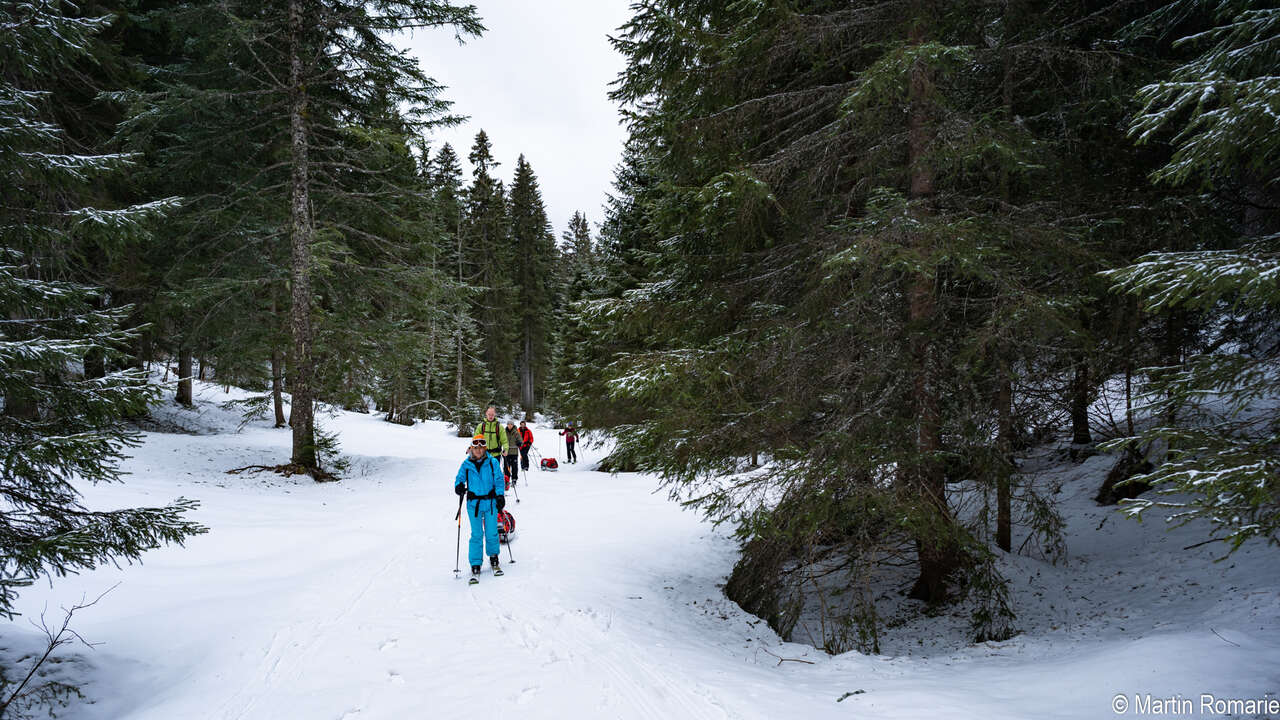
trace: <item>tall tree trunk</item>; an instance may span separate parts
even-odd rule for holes
[[[394,423],[400,423],[400,410],[399,389],[392,389],[382,401],[382,405],[385,412],[384,421]],[[375,400],[375,410],[379,406]]]
[[[136,338],[135,353],[133,360],[133,367],[139,370],[149,370],[149,365],[152,353],[152,344],[149,332],[144,331]]]
[[[535,408],[533,364],[533,346],[532,329],[527,317],[524,322],[523,335],[523,349],[521,363],[521,402],[526,421],[532,419]]]
[[[286,421],[283,410],[282,387],[282,359],[280,351],[273,347],[270,360],[272,379],[272,393],[276,428],[282,428],[286,426]]]
[[[292,356],[290,365],[292,398],[291,417],[293,434],[291,463],[314,476],[318,470],[315,444],[312,387],[312,344],[310,276],[312,229],[310,216],[308,138],[305,122],[308,99],[302,76],[302,35],[304,31],[302,0],[291,0],[289,5],[291,185],[291,310]]]
[[[1007,552],[1011,552],[1011,484],[1014,467],[1013,456],[1013,429],[1011,376],[1006,364],[1001,361],[997,380],[996,411],[998,421],[997,438],[997,508],[996,541],[998,547]]]
[[[935,279],[929,272],[918,272],[908,279],[908,319],[912,334],[913,394],[917,424],[916,450],[917,462],[911,473],[924,517],[917,532],[917,545],[920,575],[910,593],[911,597],[931,602],[943,601],[947,595],[947,577],[956,567],[956,556],[949,539],[951,521],[945,494],[945,477],[938,457],[941,447],[941,421],[932,336],[936,319]],[[929,162],[929,147],[936,131],[932,68],[918,60],[911,71],[908,138],[910,183],[909,196],[915,214],[925,215],[930,212],[925,206],[935,194],[934,171]],[[917,17],[910,31],[910,43],[917,46],[926,40],[924,22],[937,13],[931,2],[919,2],[916,6]],[[916,237],[916,249],[922,258],[927,255],[926,238]]]
[[[1072,424],[1072,443],[1076,445],[1087,445],[1092,443],[1088,414],[1089,404],[1089,371],[1087,359],[1081,356],[1076,364],[1072,384],[1071,418]]]
[[[1139,310],[1135,298],[1129,297],[1126,302],[1126,331],[1125,354],[1125,398],[1126,410],[1125,415],[1127,435],[1132,437],[1135,433],[1132,393],[1132,380],[1134,368],[1134,343],[1137,336],[1138,314]]]
[[[180,345],[178,352],[178,360],[179,364],[178,373],[178,382],[176,398],[178,403],[187,406],[193,406],[193,390],[192,386],[193,360],[190,349]]]
[[[432,301],[429,309],[428,332],[428,349],[425,373],[425,380],[423,388],[424,400],[423,404],[424,412],[419,414],[425,419],[429,417],[432,399],[432,383],[437,351],[437,336],[439,323],[436,312],[437,308],[436,296],[433,292]],[[431,251],[431,267],[433,279],[437,270],[438,246],[433,243]]]
[[[463,326],[466,310],[465,302],[460,302],[457,316],[456,345],[456,387],[454,419],[461,433],[463,426],[463,409],[464,385],[463,381],[464,363],[464,345],[465,331]],[[463,251],[464,247],[462,231],[460,216],[455,235],[457,239],[457,258],[459,287],[463,286],[465,281],[463,266]]]
[[[498,359],[500,355],[497,345],[501,340],[504,319],[498,309],[502,306],[496,290],[497,280],[493,258],[481,256],[481,284],[486,289],[480,296],[480,305],[477,309],[477,318],[481,321],[483,337],[482,345],[485,365],[491,374],[492,387],[488,389],[493,402],[497,403],[501,397],[501,374],[505,368],[499,367]],[[487,217],[480,225],[480,247],[485,248],[493,247],[489,236]]]
[[[996,346],[997,368],[995,407],[997,422],[996,455],[996,501],[997,507],[996,530],[996,545],[1006,552],[1011,552],[1011,482],[1014,468],[1013,445],[1012,382],[1004,348],[998,342]],[[1012,89],[1014,80],[1012,54],[1006,50],[1002,53],[1003,75],[1001,86],[1004,119],[1008,122],[1014,122]],[[1008,204],[1012,204],[1010,176],[1008,169],[1004,167],[1000,174],[1000,186],[1002,199]]]
[[[460,429],[462,428],[464,385],[463,381],[464,361],[464,340],[460,317],[457,338],[456,361],[455,404],[454,419]]]

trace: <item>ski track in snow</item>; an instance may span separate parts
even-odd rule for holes
[[[733,541],[668,500],[651,478],[594,472],[601,452],[582,447],[580,463],[521,476],[515,541],[501,553],[506,576],[495,578],[486,566],[476,586],[466,584],[467,523],[462,526],[460,577],[454,575],[457,503],[450,488],[467,443],[436,422],[405,428],[347,412],[324,420],[354,461],[351,476],[333,485],[267,474],[226,475],[228,468],[279,462],[287,453],[289,434],[254,422],[237,434],[238,418],[210,404],[238,396],[201,382],[199,412],[160,407],[158,422],[205,432],[199,435],[150,433],[129,462],[126,485],[84,488],[90,506],[157,504],[182,494],[203,501],[197,519],[212,529],[182,548],[157,549],[139,566],[103,569],[26,589],[18,604],[30,616],[123,583],[99,604],[76,615],[76,630],[102,646],[79,654],[88,702],[72,706],[59,717],[143,720],[291,718],[350,720],[468,716],[484,711],[520,718],[687,718],[712,720],[799,717],[916,718],[1115,718],[1108,703],[1115,692],[1197,693],[1205,690],[1260,695],[1280,687],[1280,605],[1273,576],[1255,588],[1242,588],[1248,607],[1226,606],[1210,618],[1185,609],[1152,631],[1125,636],[1110,619],[1078,635],[1034,635],[922,657],[829,656],[799,643],[783,643],[764,623],[725,599],[719,589],[737,556]],[[1087,568],[1070,571],[1046,567],[1041,583],[1048,594],[1064,583],[1102,582]],[[1131,612],[1157,616],[1172,592],[1166,589]],[[554,453],[554,430],[535,426],[538,442]],[[9,640],[32,642],[16,625],[8,628]],[[1209,635],[1208,624],[1239,647]],[[1149,532],[1135,524],[1125,534]]]

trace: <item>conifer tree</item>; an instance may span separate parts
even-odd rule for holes
[[[517,320],[518,365],[520,384],[520,404],[527,418],[531,420],[541,398],[552,363],[551,320],[557,282],[557,251],[536,176],[522,154],[518,159],[510,197],[510,235],[518,255],[519,276],[516,291],[514,316]]]
[[[483,364],[483,350],[481,334],[473,313],[473,304],[478,293],[471,283],[475,276],[465,244],[466,212],[466,196],[462,184],[462,171],[457,155],[450,145],[445,144],[437,154],[434,163],[435,208],[438,214],[441,237],[441,269],[449,274],[455,290],[447,305],[449,316],[443,327],[449,342],[442,344],[440,357],[442,398],[460,435],[468,435],[473,426],[471,421],[479,415],[491,391],[490,375]]]
[[[579,211],[572,216],[562,237],[563,253],[566,260],[570,265],[588,268],[596,262],[596,255],[589,225],[586,216]]]
[[[478,321],[484,350],[483,354],[485,367],[492,377],[491,394],[485,402],[505,404],[515,399],[516,332],[510,321],[514,310],[509,223],[506,191],[502,182],[494,177],[493,172],[500,164],[492,156],[492,147],[487,134],[481,129],[476,137],[468,158],[473,168],[472,185],[467,189],[465,221],[461,244],[471,271],[466,282],[477,286],[481,291],[473,298],[472,315]]]
[[[583,301],[599,293],[604,274],[585,214],[575,211],[563,233],[557,268],[559,290],[553,320],[554,353],[555,361],[550,376],[551,393],[559,404],[564,402],[567,392],[572,390],[572,384],[586,381],[586,363],[590,347],[590,327],[583,316],[584,308]],[[569,411],[568,407],[561,404],[562,410]]]
[[[1133,481],[1154,485],[1168,499],[1132,499],[1126,511],[1135,516],[1157,508],[1177,523],[1205,517],[1214,524],[1214,538],[1226,542],[1232,551],[1256,535],[1280,543],[1279,416],[1271,401],[1280,391],[1274,365],[1275,314],[1280,300],[1280,139],[1275,131],[1276,110],[1280,107],[1280,80],[1274,71],[1280,61],[1280,10],[1255,4],[1188,1],[1167,4],[1135,25],[1136,34],[1150,36],[1176,29],[1185,34],[1174,45],[1187,53],[1168,76],[1137,91],[1143,107],[1133,120],[1132,133],[1140,143],[1171,142],[1175,150],[1169,162],[1152,174],[1155,183],[1203,188],[1227,203],[1236,237],[1226,248],[1209,245],[1149,254],[1130,266],[1107,272],[1116,289],[1139,297],[1146,310],[1175,318],[1188,311],[1213,318],[1220,329],[1212,345],[1234,350],[1197,353],[1157,371],[1148,386],[1158,423],[1135,438],[1116,441],[1115,447],[1135,441],[1145,447],[1168,446],[1168,460]]]
[[[818,2],[778,5],[691,0],[640,3],[615,44],[631,60],[613,95],[631,111],[628,183],[634,189],[605,223],[605,252],[632,258],[627,276],[615,275],[609,297],[587,303],[603,377],[583,383],[574,401],[604,425],[625,425],[613,460],[664,473],[673,491],[718,519],[736,521],[747,545],[727,591],[785,633],[795,618],[782,613],[804,589],[807,569],[845,568],[852,588],[910,559],[916,575],[910,595],[934,604],[976,590],[975,636],[1007,635],[1009,617],[985,522],[956,516],[946,482],[964,480],[997,494],[996,547],[1008,548],[1011,510],[1035,514],[1048,505],[1016,481],[1010,454],[1029,433],[1027,409],[1053,396],[1052,413],[1065,411],[1064,384],[1085,409],[1101,372],[1088,371],[1098,352],[1101,284],[1087,279],[1116,258],[1133,257],[1155,236],[1153,213],[1133,211],[1119,234],[1114,198],[1136,172],[1114,128],[1117,111],[1110,93],[1143,65],[1098,41],[1134,19],[1134,6],[1036,12],[1036,3]],[[853,593],[858,618],[870,619],[860,642],[874,646],[874,599]],[[1084,88],[1054,79],[1064,66],[1091,78]],[[1044,541],[1053,545],[1053,518],[1041,513]],[[754,467],[762,468],[724,484],[722,476]]]
[[[11,617],[17,590],[44,575],[62,575],[113,561],[137,559],[147,550],[205,531],[183,516],[197,505],[183,498],[163,507],[92,511],[83,506],[75,482],[118,482],[124,449],[139,443],[138,434],[121,423],[123,416],[143,412],[154,395],[143,372],[129,368],[86,374],[86,361],[96,356],[105,368],[114,367],[135,333],[121,328],[129,308],[101,310],[101,290],[56,278],[65,272],[57,263],[67,248],[90,243],[122,244],[145,234],[149,222],[174,205],[172,199],[112,209],[86,205],[94,183],[107,172],[129,166],[135,159],[121,154],[81,154],[70,151],[65,131],[52,120],[48,88],[77,62],[87,59],[92,38],[108,24],[110,17],[71,17],[55,3],[0,3],[0,31],[7,39],[0,51],[0,231],[0,444],[0,547],[5,567],[0,579],[0,613]]]
[[[409,149],[415,136],[437,124],[453,122],[439,88],[409,56],[388,44],[386,33],[414,28],[452,27],[461,37],[482,31],[473,7],[418,0],[371,5],[327,0],[291,0],[278,3],[201,3],[177,8],[173,17],[204,20],[191,58],[183,57],[158,77],[174,79],[159,91],[160,109],[137,113],[137,137],[162,148],[172,139],[154,130],[194,109],[215,121],[202,126],[214,138],[219,122],[239,109],[238,123],[213,152],[241,153],[246,181],[237,183],[234,174],[211,173],[215,182],[231,184],[230,192],[196,194],[218,200],[192,211],[193,225],[238,243],[247,252],[256,243],[290,251],[258,255],[269,262],[252,265],[253,254],[222,254],[246,259],[244,277],[219,285],[266,308],[288,311],[287,385],[292,395],[293,448],[288,469],[328,477],[319,464],[312,403],[321,398],[359,408],[366,394],[377,394],[399,408],[413,403],[404,394],[421,355],[407,348],[425,345],[424,293],[442,287],[423,239],[431,215],[421,196],[422,182]],[[197,155],[203,144],[180,140],[170,143]],[[251,229],[246,233],[225,233],[228,223]]]
[[[645,281],[655,268],[647,259],[655,256],[658,246],[653,218],[658,190],[656,174],[652,167],[656,153],[653,145],[641,144],[631,138],[624,147],[623,159],[615,170],[613,189],[607,200],[600,238],[596,248],[599,272],[576,303],[567,299],[560,312],[566,332],[555,375],[557,406],[569,415],[590,420],[593,426],[607,429],[645,417],[645,406],[611,394],[606,384],[606,373],[620,352],[642,344],[645,333],[643,324],[629,324],[617,309],[616,300]],[[614,457],[605,462],[610,467],[622,467]]]
[[[110,281],[114,293],[137,301],[140,318],[154,327],[135,351],[141,361],[150,361],[152,349],[171,348],[183,363],[197,351],[223,381],[270,391],[278,426],[285,426],[283,390],[286,378],[288,323],[281,318],[289,303],[287,287],[287,253],[280,239],[288,212],[279,199],[279,174],[267,169],[277,165],[287,125],[248,70],[253,61],[252,50],[237,38],[232,7],[206,3],[162,3],[144,8],[121,6],[128,32],[121,42],[136,79],[132,86],[109,94],[126,113],[115,141],[147,160],[131,175],[134,187],[175,192],[183,197],[182,209],[167,217],[155,241],[127,249]]]

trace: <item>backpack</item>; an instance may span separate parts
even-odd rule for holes
[[[540,463],[540,470],[551,470],[553,471],[558,469],[558,461],[554,458],[549,458],[543,457]]]
[[[486,450],[491,453],[496,452],[500,452],[502,443],[502,434],[505,433],[505,428],[499,420],[495,419],[492,423],[492,430],[489,420],[482,420],[479,427],[479,434],[483,434],[486,438],[487,446]],[[492,433],[493,442],[488,442]]]

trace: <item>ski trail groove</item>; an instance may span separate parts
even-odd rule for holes
[[[357,591],[346,599],[337,613],[319,624],[305,620],[290,623],[287,628],[275,632],[265,657],[259,664],[260,672],[255,674],[253,680],[234,695],[224,706],[222,717],[249,718],[264,696],[270,696],[272,688],[278,687],[288,673],[288,679],[297,680],[306,660],[311,657],[317,646],[327,639],[327,634],[342,623],[367,595],[375,583],[391,569],[400,564],[406,551],[400,550],[367,577]],[[318,598],[332,597],[334,588],[327,583],[325,587],[314,587],[311,594],[304,598],[304,605]],[[299,648],[295,652],[289,648]],[[359,713],[358,708],[351,712]]]

